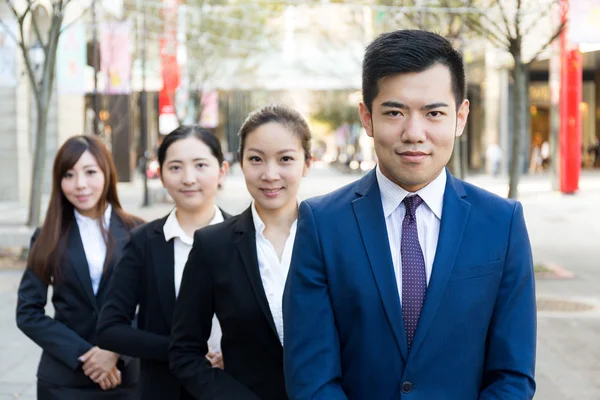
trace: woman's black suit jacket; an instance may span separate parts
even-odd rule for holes
[[[149,223],[134,230],[131,239],[124,248],[123,256],[116,267],[109,290],[110,296],[102,310],[98,326],[98,342],[107,349],[134,357],[140,358],[141,366],[140,382],[138,387],[139,398],[144,400],[185,399],[191,398],[174,375],[170,372],[168,364],[168,351],[173,311],[176,299],[174,277],[174,240],[165,241],[164,228],[168,216]],[[138,305],[137,329],[131,326]],[[223,217],[228,220],[231,216],[222,211]]]
[[[61,279],[53,284],[52,302],[55,310],[54,318],[45,314],[45,307],[47,303],[48,287],[31,268],[26,268],[19,287],[16,317],[18,328],[43,349],[37,373],[38,379],[51,385],[78,388],[88,387],[96,385],[84,373],[78,358],[97,344],[96,331],[98,316],[102,307],[107,300],[108,286],[114,267],[129,236],[129,232],[113,211],[111,217],[109,231],[113,237],[115,244],[111,258],[103,275],[97,294],[94,294],[86,256],[76,220],[72,220],[65,258],[61,268]],[[137,384],[139,372],[139,362],[128,357],[122,357],[117,366],[122,371],[122,383],[119,388],[105,392],[106,399],[119,398],[118,389]],[[32,245],[39,233],[39,228],[32,237]],[[64,393],[59,397],[64,399]]]
[[[251,211],[249,207],[245,212],[218,225],[210,226],[196,232],[193,248],[189,255],[174,313],[171,345],[169,355],[171,369],[195,399],[220,400],[287,400],[283,371],[283,349],[277,333],[260,275],[256,248],[255,229]],[[221,344],[224,362],[224,370],[212,368],[204,356],[207,351],[207,340],[210,334],[213,312],[217,314],[223,334]]]

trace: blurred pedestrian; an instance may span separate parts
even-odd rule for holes
[[[43,226],[34,233],[27,266],[18,290],[17,326],[43,350],[37,374],[37,399],[42,400],[87,400],[134,399],[139,372],[139,361],[123,358],[118,354],[99,347],[96,341],[96,329],[98,313],[107,299],[107,286],[118,258],[131,229],[140,224],[141,220],[123,211],[117,193],[117,174],[111,155],[99,139],[91,136],[73,136],[61,146],[54,160],[51,197]],[[45,314],[49,285],[53,286],[54,318]]]
[[[486,151],[486,158],[487,158],[492,176],[496,177],[499,175],[503,156],[501,147],[495,142],[491,142]]]
[[[542,162],[541,163],[542,170],[547,170],[550,165],[551,160],[550,159],[550,145],[549,143],[546,139],[542,144],[540,150],[540,154]]]
[[[169,354],[171,369],[195,399],[286,400],[283,370],[283,325],[281,301],[295,237],[298,208],[298,191],[301,180],[309,171],[311,164],[310,142],[311,134],[306,122],[296,111],[280,105],[265,106],[251,113],[240,129],[240,163],[247,187],[253,199],[250,207],[241,214],[219,225],[211,226],[196,232],[192,251],[187,262],[180,292],[175,308],[172,333],[172,342]],[[223,333],[222,344],[224,370],[211,369],[209,363],[203,359],[214,312],[220,321]]]
[[[227,173],[228,165],[224,160],[219,141],[212,133],[197,126],[183,126],[166,135],[158,151],[159,176],[164,186],[174,201],[176,207],[166,216],[151,222],[135,230],[129,243],[125,246],[121,260],[117,265],[109,288],[108,299],[102,310],[98,325],[98,341],[104,348],[141,359],[141,372],[139,388],[139,399],[147,400],[180,399],[192,399],[168,368],[168,349],[174,305],[182,282],[183,270],[193,243],[194,232],[206,226],[220,223],[230,216],[215,205],[215,196]],[[221,334],[218,321],[214,320],[207,357],[213,367],[222,367],[222,357],[220,351]],[[131,326],[138,310],[137,329]]]

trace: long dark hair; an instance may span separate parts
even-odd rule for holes
[[[59,149],[54,160],[52,176],[52,191],[45,219],[38,237],[31,248],[28,261],[28,268],[32,268],[39,277],[47,284],[60,280],[61,273],[60,269],[66,252],[71,227],[75,222],[74,207],[67,199],[61,189],[61,182],[66,173],[75,165],[85,151],[89,151],[96,160],[105,177],[105,182],[102,194],[96,208],[97,215],[101,215],[109,203],[112,207],[112,211],[127,229],[131,229],[142,222],[142,220],[123,211],[117,192],[117,172],[111,155],[101,140],[95,137],[79,135],[69,138]],[[106,266],[109,260],[114,246],[113,239],[99,218],[99,223],[107,245]]]

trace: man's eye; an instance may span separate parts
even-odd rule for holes
[[[398,111],[388,111],[390,112],[386,112],[385,114],[393,117],[400,116],[402,115],[402,113]]]

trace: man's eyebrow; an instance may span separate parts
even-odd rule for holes
[[[440,102],[436,102],[438,103],[434,103],[426,105],[421,108],[421,110],[430,110],[440,108],[446,108],[450,106],[446,103]]]
[[[386,101],[381,104],[382,107],[386,107],[402,109],[408,109],[411,108],[407,105],[403,103],[395,101]],[[450,106],[446,103],[442,102],[438,102],[434,103],[428,104],[422,107],[421,108],[422,111],[435,109],[438,108],[446,108]]]
[[[381,104],[382,107],[386,107],[404,109],[408,109],[410,108],[406,105],[402,103],[395,101],[386,101]]]

